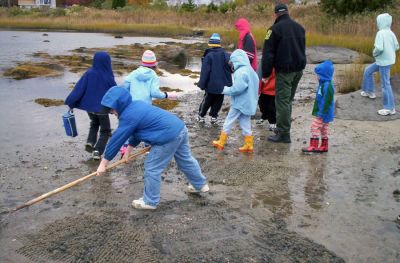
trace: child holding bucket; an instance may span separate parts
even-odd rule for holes
[[[251,116],[256,113],[258,94],[258,84],[259,80],[257,75],[251,66],[248,57],[244,50],[238,49],[231,54],[230,61],[234,71],[233,78],[233,86],[229,87],[224,86],[223,94],[231,96],[231,106],[223,126],[223,130],[221,132],[219,140],[213,142],[213,146],[218,149],[223,150],[229,134],[233,125],[236,120],[239,120],[241,129],[244,136],[244,146],[239,148],[239,152],[253,152],[253,139],[251,127]]]
[[[94,160],[99,160],[104,151],[106,145],[111,133],[110,122],[108,114],[101,113],[101,101],[105,93],[112,87],[116,85],[112,69],[111,59],[107,52],[96,52],[94,55],[92,67],[87,70],[77,83],[72,91],[66,99],[65,103],[72,110],[76,108],[87,111],[90,121],[90,129],[85,147],[86,151],[91,152]],[[100,134],[98,134],[100,128]]]

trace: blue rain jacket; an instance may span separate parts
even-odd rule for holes
[[[399,50],[399,44],[397,39],[395,35],[391,30],[392,18],[389,14],[386,13],[378,15],[377,19],[377,23],[379,30],[376,35],[374,46],[373,55],[378,66],[386,66],[395,64],[396,58],[396,51]]]
[[[332,61],[328,60],[320,64],[315,68],[315,72],[319,78],[319,85],[316,92],[316,96],[313,109],[312,115],[322,118],[324,123],[332,122],[334,118],[334,94],[335,90],[333,82],[334,67]]]
[[[258,77],[256,73],[251,66],[247,54],[242,49],[236,49],[231,55],[230,60],[233,65],[234,69],[233,80],[233,85],[230,87],[224,87],[223,94],[231,96],[231,107],[235,108],[245,115],[254,115],[256,111],[258,99],[258,87],[259,81]]]
[[[71,109],[76,108],[90,112],[98,113],[102,110],[101,101],[105,93],[112,87],[116,85],[112,69],[110,56],[105,52],[96,52],[93,59],[93,66],[87,70],[77,83],[72,91],[66,99],[65,102]]]
[[[184,122],[174,115],[169,112],[141,101],[133,101],[129,92],[124,88],[116,86],[112,88],[106,93],[101,102],[103,106],[116,110],[118,114],[119,122],[118,127],[111,138],[105,149],[104,156],[105,160],[112,160],[118,152],[122,145],[129,139],[129,145],[136,146],[142,141],[150,145],[162,145],[170,142],[178,136],[184,127]]]
[[[152,98],[162,99],[166,98],[166,94],[160,91],[160,84],[159,79],[155,71],[149,68],[142,66],[132,72],[126,77],[124,82],[123,87],[128,89],[132,97],[132,101],[140,100],[150,104],[152,103]]]

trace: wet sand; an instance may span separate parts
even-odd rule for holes
[[[4,141],[8,147],[2,151],[0,169],[1,190],[0,261],[5,262],[398,262],[400,258],[400,226],[395,217],[400,214],[399,203],[391,193],[399,188],[400,120],[381,122],[336,119],[331,128],[330,152],[326,154],[304,155],[300,150],[308,140],[312,106],[309,100],[296,100],[293,116],[292,145],[267,143],[266,137],[271,134],[264,126],[253,125],[255,136],[255,154],[244,154],[237,152],[242,143],[239,127],[235,128],[224,151],[215,150],[210,142],[217,138],[222,125],[198,124],[195,120],[196,112],[202,93],[185,95],[173,111],[185,121],[189,129],[192,149],[210,183],[211,192],[200,196],[186,194],[186,179],[173,162],[163,175],[160,204],[156,212],[138,211],[129,206],[132,200],[141,196],[143,189],[143,156],[125,166],[116,168],[103,177],[98,177],[28,208],[9,215],[6,210],[96,170],[97,165],[83,149],[87,131],[87,116],[81,112],[77,114],[80,135],[72,139],[64,136],[60,120],[51,118],[39,129],[36,122],[22,128],[32,130],[32,138],[23,138],[19,141]],[[45,111],[31,101],[27,109]],[[39,130],[47,135],[37,141]],[[16,137],[19,133],[17,127],[10,127]],[[62,112],[61,108],[51,108],[52,112]],[[227,114],[223,109],[221,119]],[[229,105],[226,99],[224,110]]]

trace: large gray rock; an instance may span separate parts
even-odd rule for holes
[[[363,63],[361,64],[367,63],[371,63],[374,61],[372,57],[366,55],[352,50],[350,49],[331,46],[311,46],[306,49],[307,63],[310,64],[317,64],[329,59],[335,64],[342,64]]]
[[[350,93],[338,96],[335,105],[335,117],[339,119],[351,120],[370,121],[388,121],[398,119],[400,118],[400,114],[396,113],[395,115],[387,116],[381,116],[377,114],[377,111],[383,108],[383,102],[382,93],[380,88],[378,85],[376,93],[377,97],[376,99],[370,99],[366,97],[362,97],[360,94],[360,90]],[[396,111],[399,112],[400,110],[400,80],[399,76],[393,76],[391,80],[392,87],[395,98]]]
[[[163,60],[167,61],[167,62],[175,64],[182,68],[185,67],[187,60],[187,54],[186,50],[182,47],[174,45],[171,45],[166,48],[166,49],[162,51],[162,56]]]

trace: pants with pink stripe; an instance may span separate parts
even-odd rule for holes
[[[329,123],[324,123],[322,118],[316,117],[314,117],[311,126],[311,134],[312,138],[317,138],[321,137],[323,139],[327,139],[328,137],[328,131]]]

